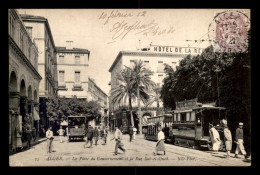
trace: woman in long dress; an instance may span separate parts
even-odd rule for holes
[[[158,140],[156,145],[156,149],[154,155],[157,155],[158,151],[163,151],[165,156],[166,152],[164,142],[165,136],[163,132],[162,133],[162,129],[159,125],[158,129],[159,133],[158,131]]]

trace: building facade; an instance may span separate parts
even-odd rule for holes
[[[23,22],[17,11],[13,9],[8,9],[8,31],[9,61],[9,149],[10,153],[14,153],[20,148],[24,146],[25,138],[25,133],[24,126],[28,124],[31,128],[35,128],[37,133],[39,132],[39,93],[40,89],[39,86],[42,78],[38,71],[38,60],[39,52],[37,47],[32,37]]]
[[[108,114],[107,116],[108,110],[108,97],[106,93],[97,86],[94,79],[90,78],[89,77],[88,86],[88,101],[97,101],[101,107],[100,114],[101,112],[101,116],[99,121],[91,121],[91,125],[95,126],[96,124],[100,124],[106,126],[108,126]]]
[[[57,96],[57,63],[55,46],[50,27],[47,19],[43,17],[24,14],[20,15],[24,23],[27,30],[31,37],[37,45],[39,54],[38,57],[38,71],[42,78],[39,88],[40,106],[40,112],[41,124],[47,127],[49,124],[47,119],[46,110],[46,99],[51,96]]]
[[[70,41],[67,41],[67,47],[56,47],[57,53],[57,57],[58,61],[57,65],[58,77],[58,94],[60,97],[71,98],[75,96],[82,99],[87,99],[88,97],[88,80],[89,58],[90,53],[91,52],[86,49],[74,48],[71,47]]]
[[[165,63],[171,66],[175,70],[179,64],[180,60],[190,54],[195,55],[202,53],[203,49],[201,48],[195,48],[168,46],[151,45],[147,48],[144,48],[140,50],[136,51],[120,51],[115,60],[108,71],[111,73],[111,81],[110,83],[111,87],[111,91],[115,88],[119,86],[119,82],[117,76],[124,67],[124,66],[133,67],[134,61],[137,60],[142,60],[144,64],[145,68],[149,69],[154,73],[151,78],[160,88],[166,75],[164,71],[164,65]],[[115,104],[109,103],[109,109],[111,117],[111,127],[113,128],[116,126],[125,128],[129,126],[130,120],[130,115],[128,109],[128,100],[124,100],[121,104]],[[143,118],[152,117],[156,115],[157,108],[157,104],[155,102],[146,109],[146,105],[141,102],[141,114],[142,118],[141,122],[144,122]],[[137,105],[137,101],[132,101],[134,120],[134,124],[137,129],[138,127],[139,120],[136,113],[138,107]],[[163,108],[163,103],[159,101],[160,110],[164,109]],[[148,92],[152,94],[154,92]],[[109,101],[111,102],[111,96]]]

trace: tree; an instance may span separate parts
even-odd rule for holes
[[[150,94],[150,96],[149,100],[146,104],[146,107],[148,107],[152,105],[152,104],[156,102],[157,106],[156,116],[157,114],[157,116],[160,115],[160,104],[161,98],[160,100],[161,92],[161,88],[159,84],[155,84],[157,85],[153,88],[153,94]]]
[[[250,126],[251,104],[251,96],[250,92],[251,86],[250,82],[251,78],[250,70],[251,72],[250,59],[251,54],[250,47],[251,49],[250,40],[250,30],[248,35],[249,43],[249,47],[245,52],[229,53],[216,53],[212,46],[207,47],[202,54],[194,57],[188,56],[181,60],[179,65],[175,71],[168,66],[164,67],[167,75],[164,80],[164,84],[162,88],[162,96],[164,107],[172,106],[174,109],[174,100],[179,101],[187,99],[198,98],[198,101],[205,103],[208,102],[216,101],[218,106],[223,106],[228,110],[226,115],[232,135],[234,136],[238,122],[244,122],[245,146],[249,152],[250,150]]]
[[[132,73],[131,80],[131,86],[136,87],[137,96],[138,110],[139,128],[140,134],[142,134],[141,110],[140,99],[141,101],[140,92],[141,88],[144,88],[145,91],[148,92],[155,86],[155,83],[151,80],[151,76],[154,74],[148,69],[146,69],[144,65],[142,60],[135,60],[134,63],[133,68],[129,68],[128,66],[128,69],[130,69]]]
[[[87,101],[83,99],[79,99],[75,97],[73,98],[65,98],[50,96],[52,97],[47,98],[46,106],[47,114],[48,119],[54,124],[55,122],[57,125],[64,120],[67,120],[67,117],[71,115],[85,115],[89,118],[93,118],[97,119],[100,115],[99,109],[100,111],[101,107],[98,102],[94,101],[91,101],[87,102]]]
[[[126,102],[127,98],[128,100],[129,107],[131,122],[131,124],[134,128],[134,123],[132,107],[132,100],[135,99],[136,99],[137,95],[136,90],[136,86],[135,84],[131,84],[132,73],[131,69],[127,68],[125,68],[118,74],[117,75],[117,79],[119,82],[119,86],[115,87],[117,88],[112,89],[111,95],[112,97],[112,103],[115,104],[121,104],[122,102]],[[141,94],[140,98],[141,98],[143,102],[145,102],[147,101],[149,97],[144,90],[143,86],[142,88],[141,86],[140,94]]]

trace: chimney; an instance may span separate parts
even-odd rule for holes
[[[73,41],[66,41],[66,49],[68,50],[72,50],[73,48],[72,47]]]

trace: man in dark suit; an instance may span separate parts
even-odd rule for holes
[[[99,131],[97,127],[95,127],[93,134],[94,140],[95,140],[95,144],[96,146],[99,138]]]
[[[90,124],[87,129],[86,134],[87,140],[85,146],[84,144],[84,149],[86,145],[87,147],[87,145],[90,141],[90,146],[87,148],[91,148],[92,146],[93,140],[92,142],[93,136],[93,131],[94,133],[93,128]]]
[[[133,128],[134,127],[130,126],[129,131],[130,138],[130,142],[132,142],[133,132]]]

